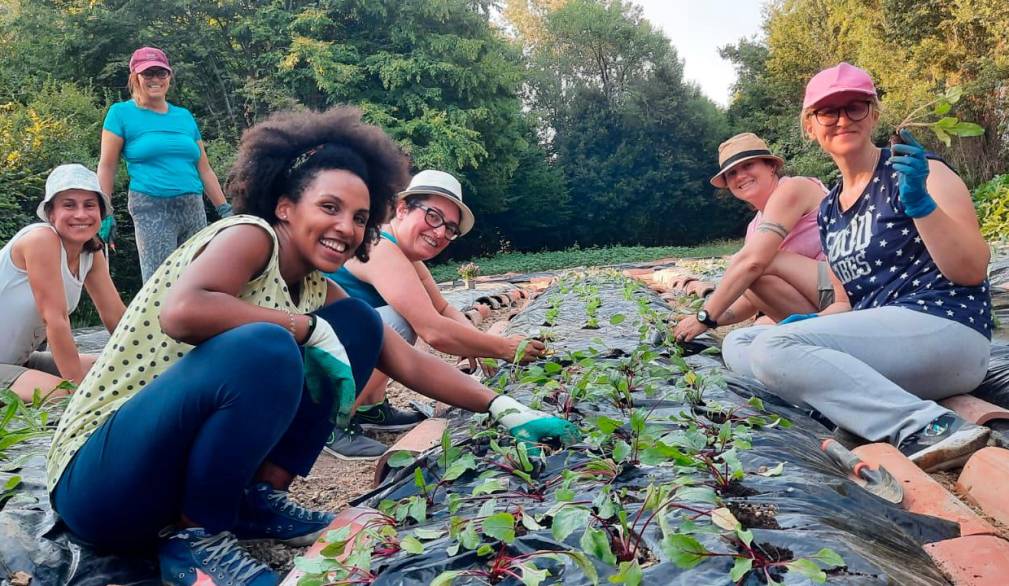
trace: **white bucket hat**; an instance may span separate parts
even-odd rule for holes
[[[435,170],[424,170],[414,175],[406,189],[397,195],[399,200],[411,195],[431,195],[438,196],[449,201],[460,209],[460,236],[468,233],[473,227],[475,220],[473,213],[463,201],[461,184],[455,177],[448,173]]]
[[[102,214],[103,219],[112,213],[113,209],[109,196],[102,191],[97,175],[83,165],[74,163],[61,165],[57,167],[48,175],[45,186],[45,197],[39,204],[37,208],[37,216],[48,223],[49,219],[45,212],[45,205],[61,192],[71,189],[80,189],[94,192],[99,195],[104,206],[104,210]]]

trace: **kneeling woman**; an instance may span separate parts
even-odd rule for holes
[[[842,429],[869,440],[891,442],[926,471],[954,466],[986,443],[988,430],[965,421],[934,401],[973,390],[985,377],[990,351],[990,292],[986,274],[990,251],[980,232],[970,195],[963,181],[944,163],[927,154],[908,132],[901,133],[905,142],[890,149],[878,149],[870,140],[879,118],[878,99],[869,74],[844,62],[817,74],[807,86],[802,115],[803,128],[837,164],[842,178],[822,203],[818,220],[821,238],[832,271],[837,301],[819,313],[792,315],[780,325],[736,330],[727,336],[723,349],[726,364],[733,370],[754,375],[771,390],[791,402],[813,406]]]
[[[329,282],[320,271],[333,272],[353,256],[364,261],[397,191],[406,183],[406,160],[393,142],[380,129],[361,123],[359,110],[338,109],[323,113],[282,113],[246,132],[231,180],[239,215],[219,221],[196,234],[165,261],[137,295],[104,352],[63,415],[49,454],[48,481],[55,510],[78,537],[101,548],[122,550],[159,542],[161,573],[164,584],[277,584],[277,576],[238,547],[235,539],[278,539],[297,544],[310,542],[327,526],[333,515],[307,510],[286,498],[293,476],[308,474],[336,421],[345,424],[356,394],[376,367],[430,397],[473,411],[488,412],[515,436],[531,441],[571,437],[577,433],[568,422],[529,409],[508,397],[498,396],[435,357],[418,352],[382,324],[375,311]]]

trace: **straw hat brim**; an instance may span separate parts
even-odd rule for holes
[[[776,161],[780,167],[786,163],[781,157],[771,154],[757,154],[738,159],[734,161],[726,167],[721,170],[708,181],[715,187],[723,189],[728,189],[727,183],[725,180],[724,174],[736,166],[746,161],[754,159],[766,159]]]

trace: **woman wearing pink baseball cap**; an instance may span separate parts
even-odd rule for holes
[[[112,194],[120,156],[125,158],[130,179],[128,201],[128,209],[133,219],[142,277],[145,282],[169,254],[208,223],[201,198],[205,192],[221,218],[232,214],[217,176],[210,165],[196,121],[188,110],[170,103],[166,99],[174,75],[165,52],[155,47],[142,47],[134,52],[129,63],[130,73],[128,83],[131,99],[110,106],[103,125],[98,175],[103,191]]]
[[[792,315],[777,326],[740,329],[727,336],[723,350],[729,368],[754,376],[787,401],[815,408],[837,425],[841,436],[854,434],[868,441],[889,441],[926,471],[955,467],[987,442],[988,430],[965,421],[935,401],[973,390],[985,377],[990,352],[991,320],[987,267],[990,249],[981,235],[969,191],[954,170],[919,144],[907,130],[901,133],[902,142],[891,149],[875,147],[871,139],[879,119],[879,102],[872,79],[861,69],[843,62],[818,73],[807,84],[801,117],[802,129],[834,160],[842,177],[821,204],[818,220],[821,240],[832,272],[836,302],[818,313]]]

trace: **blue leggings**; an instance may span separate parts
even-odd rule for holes
[[[227,530],[235,524],[241,495],[265,460],[297,475],[307,475],[332,429],[329,404],[315,403],[304,389],[301,351],[287,330],[275,324],[252,323],[224,332],[199,345],[128,401],[88,438],[62,475],[52,495],[54,508],[75,536],[97,547],[118,550],[145,548],[155,541],[160,530],[186,516],[212,533]],[[329,322],[345,346],[359,393],[376,365],[382,342],[382,323],[374,309],[356,299],[345,299],[319,310],[316,314]]]

